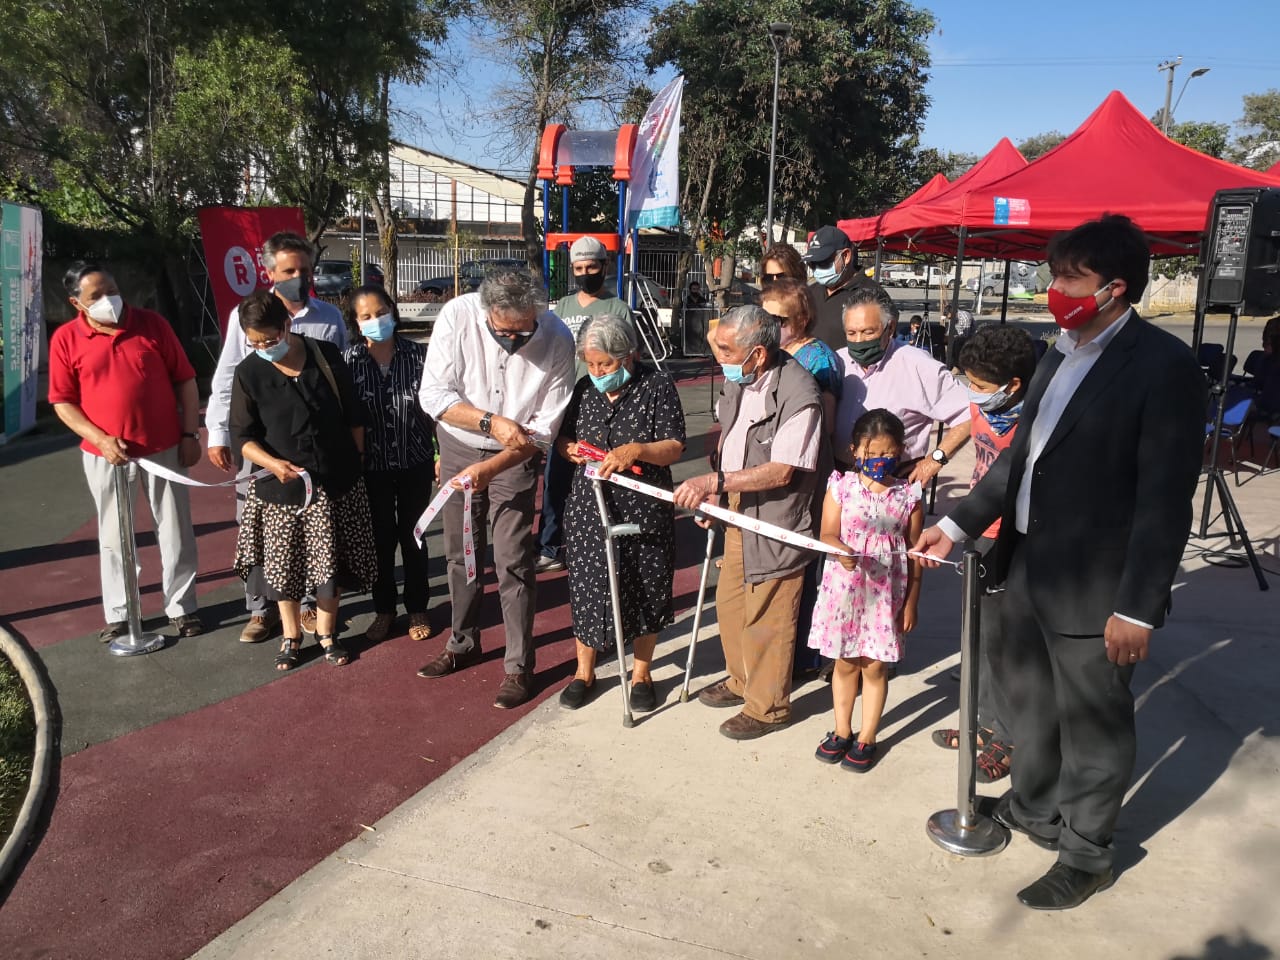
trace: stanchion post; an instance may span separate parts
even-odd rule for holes
[[[976,750],[976,717],[980,614],[979,554],[970,540],[965,546],[962,565],[963,589],[961,639],[961,669],[959,719],[959,758],[956,808],[937,812],[929,818],[926,829],[931,840],[947,851],[962,856],[985,856],[1000,852],[1009,842],[1009,833],[993,820],[976,812],[975,756]]]
[[[133,516],[133,491],[128,478],[129,464],[115,466],[113,472],[120,546],[127,606],[128,636],[115,638],[108,647],[110,653],[117,656],[131,656],[149,653],[161,649],[165,643],[164,635],[157,634],[145,634],[142,629]]]
[[[687,656],[686,667],[680,697],[682,703],[689,701],[689,689],[696,645],[699,635],[710,568],[714,556],[715,526],[710,526],[707,531],[705,558],[701,572],[699,588]]]

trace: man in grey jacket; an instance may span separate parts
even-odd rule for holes
[[[807,536],[816,536],[815,492],[822,479],[815,470],[824,454],[820,391],[813,376],[779,347],[779,321],[757,306],[742,306],[729,311],[718,323],[713,339],[726,379],[717,411],[724,428],[718,450],[717,471],[692,478],[675,489],[676,504],[691,509],[727,496],[729,509]],[[808,551],[729,525],[717,593],[717,610],[728,678],[703,690],[698,698],[710,707],[743,707],[719,728],[723,735],[736,741],[757,738],[785,726],[790,720],[791,677],[797,617]]]

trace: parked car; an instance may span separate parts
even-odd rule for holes
[[[965,284],[967,290],[976,293],[981,286],[982,296],[989,297],[1001,293],[1004,287],[1005,275],[1003,271],[986,273],[981,277],[971,277]]]
[[[886,286],[897,285],[911,287],[937,286],[949,283],[951,279],[950,275],[936,266],[916,265],[887,267],[881,271],[882,278],[881,283]]]
[[[349,293],[353,287],[353,265],[351,260],[335,260],[323,259],[315,264],[313,289],[318,297],[338,297]],[[382,285],[385,279],[382,269],[376,264],[369,263],[364,268],[364,284]]]
[[[1047,270],[1036,263],[1014,261],[1009,264],[1010,275],[1009,290],[1011,297],[1029,297],[1045,291],[1048,285]],[[965,283],[967,290],[977,293],[980,286],[983,297],[999,296],[1003,292],[1005,280],[1005,270],[1001,268],[982,275],[980,284],[978,277],[972,277]]]
[[[529,266],[524,259],[510,258],[494,258],[488,259],[464,261],[460,266],[457,274],[458,289],[454,290],[455,278],[453,273],[420,281],[416,287],[417,291],[442,296],[473,292],[477,290],[486,276],[498,270],[526,270]]]

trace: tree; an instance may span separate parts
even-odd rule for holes
[[[678,0],[656,15],[648,67],[674,66],[686,79],[683,119],[687,177],[693,194],[703,198],[692,218],[696,224],[718,219],[728,235],[760,222],[766,203],[775,54],[765,29],[743,29],[743,25],[789,20],[794,30],[782,44],[775,205],[784,226],[797,219],[816,224],[874,210],[904,193],[913,177],[912,155],[918,150],[917,133],[925,111],[928,55],[924,42],[935,21],[903,0],[700,0]]]
[[[1209,156],[1221,159],[1226,155],[1230,127],[1227,123],[1188,121],[1174,124],[1170,129],[1169,137],[1173,140]]]
[[[1243,97],[1243,115],[1237,124],[1245,131],[1236,141],[1234,155],[1237,162],[1262,171],[1280,160],[1280,89],[1272,89],[1262,93],[1248,94]]]
[[[602,111],[612,120],[616,119],[618,105],[626,101],[638,63],[626,42],[634,34],[641,7],[639,0],[477,0],[482,43],[505,68],[507,80],[497,88],[491,118],[499,128],[509,131],[512,151],[530,157],[522,206],[522,223],[528,262],[540,273],[542,243],[535,203],[539,143],[543,129],[551,122],[571,123],[586,110]]]
[[[1034,161],[1055,148],[1065,140],[1067,136],[1054,129],[1053,131],[1037,134],[1023,140],[1017,144],[1017,148],[1028,162]]]

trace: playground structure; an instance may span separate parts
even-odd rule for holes
[[[550,124],[544,129],[540,143],[537,173],[542,188],[544,233],[543,272],[549,286],[563,278],[567,285],[572,275],[568,260],[568,247],[580,237],[589,236],[599,240],[615,258],[616,294],[625,300],[633,310],[640,340],[653,362],[660,368],[673,352],[668,333],[658,321],[658,307],[645,287],[637,278],[638,230],[627,231],[627,201],[638,134],[637,124],[625,124],[616,130],[574,131],[561,124]],[[570,192],[574,184],[575,169],[606,167],[611,170],[617,193],[617,232],[604,232],[572,229],[570,225]],[[552,186],[560,188],[560,230],[552,230]]]

